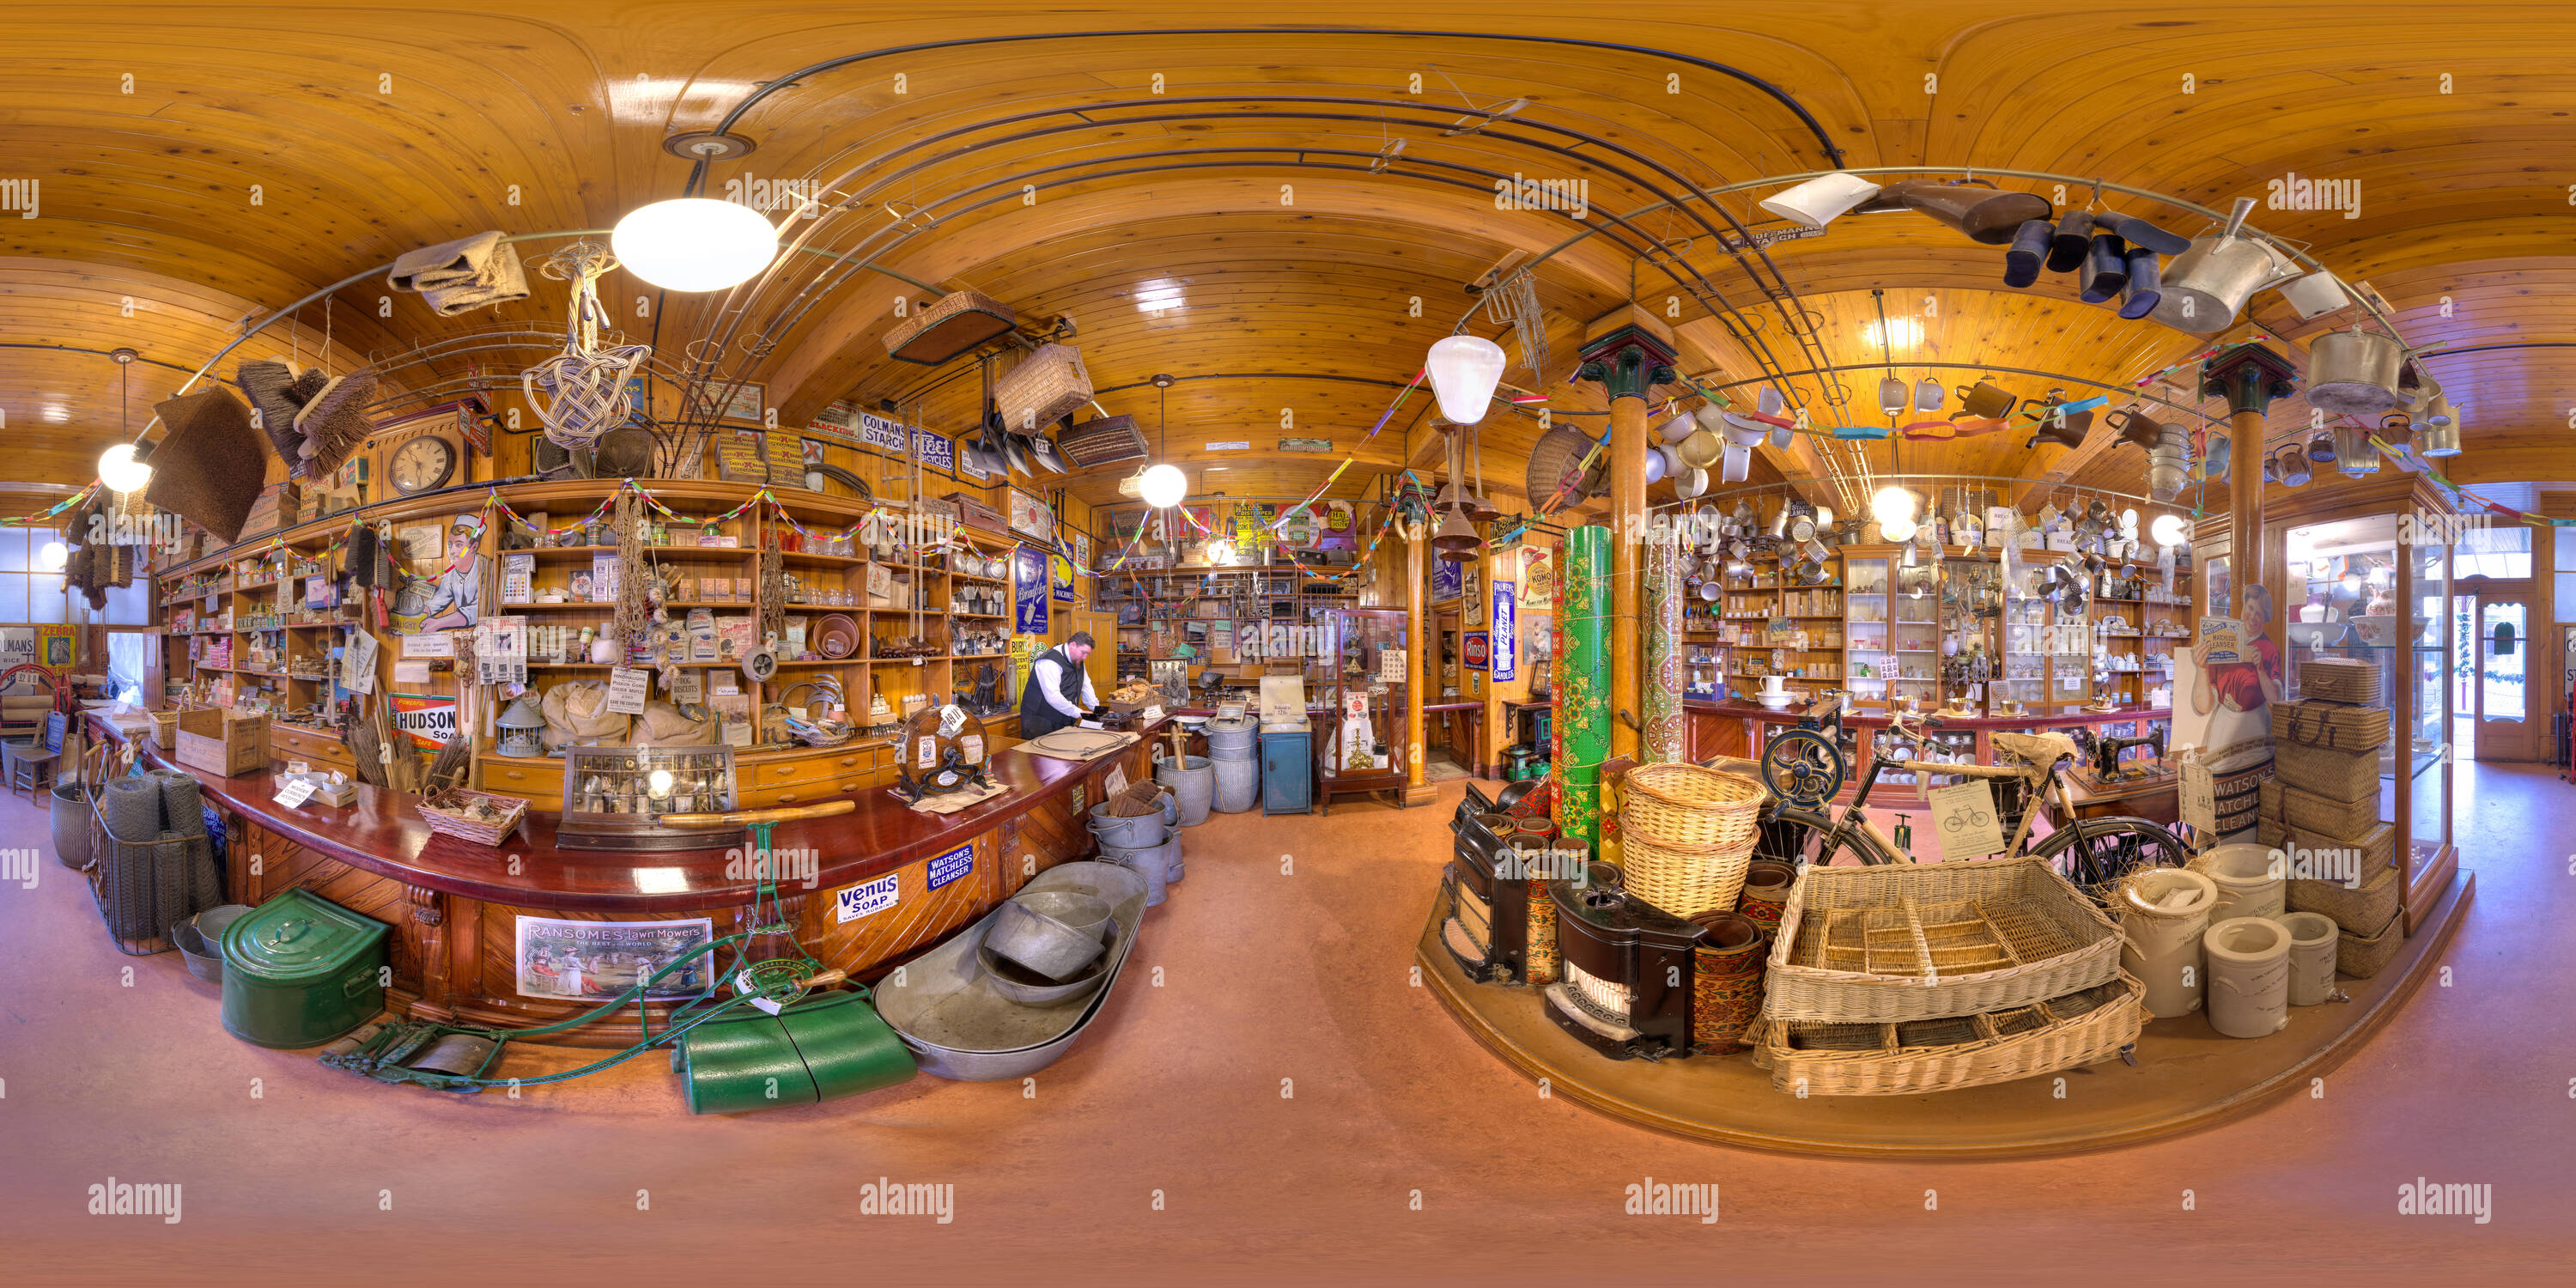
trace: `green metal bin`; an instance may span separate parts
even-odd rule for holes
[[[390,927],[295,887],[236,919],[221,936],[225,964],[221,1015],[225,1030],[244,1041],[270,1048],[302,1048],[324,1045],[360,1027],[382,1011]]]
[[[687,1105],[692,1114],[741,1112],[830,1100],[899,1084],[914,1076],[917,1065],[911,1053],[862,991],[834,991],[803,998],[774,1016],[749,1009],[738,1010],[689,1030],[672,1049],[671,1064],[682,1077]]]

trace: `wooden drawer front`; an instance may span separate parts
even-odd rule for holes
[[[835,799],[859,798],[879,784],[879,776],[873,772],[846,775],[815,781],[756,787],[745,790],[743,808],[754,809],[793,805],[808,805]]]
[[[564,766],[560,760],[529,758],[525,760],[502,758],[478,762],[482,790],[528,798],[539,808],[558,811],[561,807]]]
[[[354,766],[354,758],[338,740],[322,734],[273,725],[271,729],[271,757],[278,761],[299,760],[346,769]]]
[[[855,748],[847,750],[831,749],[747,767],[737,775],[747,791],[822,785],[837,779],[866,773],[881,762],[882,748]]]

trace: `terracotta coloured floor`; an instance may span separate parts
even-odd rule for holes
[[[2220,1129],[2110,1153],[2007,1163],[1846,1163],[1742,1152],[1658,1135],[1552,1099],[1487,1055],[1410,980],[1410,957],[1442,857],[1445,809],[1347,804],[1330,819],[1224,817],[1191,834],[1189,877],[1153,915],[1118,996],[1081,1046],[1028,1087],[928,1080],[853,1100],[728,1120],[687,1118],[663,1061],[640,1059],[595,1079],[517,1101],[378,1087],[223,1035],[214,993],[169,958],[125,959],[108,944],[83,884],[46,857],[35,889],[0,888],[0,1249],[9,1282],[370,1283],[1116,1282],[1705,1279],[2022,1280],[2050,1272],[2277,1282],[2565,1280],[2576,1215],[2576,977],[2566,971],[2576,793],[2542,768],[2464,769],[2459,831],[2481,888],[2439,979],[2324,1088]],[[954,1220],[858,1215],[857,1186],[876,1177],[954,1185]],[[85,1215],[88,1186],[108,1180],[182,1183],[183,1221]],[[2492,1222],[2398,1215],[2398,1185],[2416,1180],[2492,1185]],[[1648,1180],[1720,1185],[1721,1220],[1621,1214],[1627,1185]],[[0,807],[0,839],[43,846],[45,815],[17,798]]]

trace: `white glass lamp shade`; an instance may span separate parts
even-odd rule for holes
[[[1452,335],[1437,342],[1429,349],[1425,366],[1443,416],[1456,424],[1473,425],[1484,419],[1507,361],[1503,349],[1492,341],[1472,335]]]
[[[1903,544],[1911,542],[1917,534],[1918,524],[1909,516],[1893,520],[1882,519],[1880,525],[1883,538],[1891,544]]]
[[[152,475],[151,465],[136,459],[133,445],[121,443],[106,449],[99,461],[99,477],[108,488],[121,494],[135,491],[147,485]]]
[[[1160,508],[1176,505],[1183,500],[1187,489],[1187,479],[1181,470],[1169,464],[1158,464],[1147,469],[1139,482],[1140,494],[1148,505]]]
[[[627,214],[612,231],[611,246],[621,264],[648,284],[676,291],[699,292],[728,288],[751,278],[777,257],[777,233],[765,218],[747,206],[709,198],[680,198],[650,204]]]
[[[1872,514],[1884,527],[1911,526],[1916,513],[1916,502],[1914,496],[1903,488],[1891,485],[1879,490],[1872,498]]]
[[[2184,539],[2186,526],[2180,516],[2172,514],[2161,514],[2150,523],[2150,538],[2159,546],[2177,545]]]
[[[63,542],[57,540],[47,542],[39,552],[38,565],[41,570],[50,572],[62,570],[67,565],[68,549]]]

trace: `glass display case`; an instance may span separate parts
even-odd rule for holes
[[[1844,554],[1845,582],[1846,686],[1860,706],[1884,707],[1896,663],[1889,637],[1890,627],[1889,583],[1891,559],[1884,555],[1866,557]]]
[[[1328,723],[1315,742],[1323,806],[1335,795],[1395,791],[1399,805],[1408,780],[1407,611],[1399,608],[1327,608],[1317,612],[1314,663]]]
[[[2291,527],[2284,533],[2281,604],[2285,697],[2301,699],[2300,661],[2325,656],[2371,662],[2378,670],[2379,700],[2391,712],[2392,736],[2382,749],[2379,818],[2406,842],[2395,855],[2407,884],[2406,909],[2410,934],[2446,881],[2451,862],[2452,679],[2464,653],[2452,628],[2449,548],[2441,544],[2414,544],[2404,539],[2423,526],[2385,513]]]

